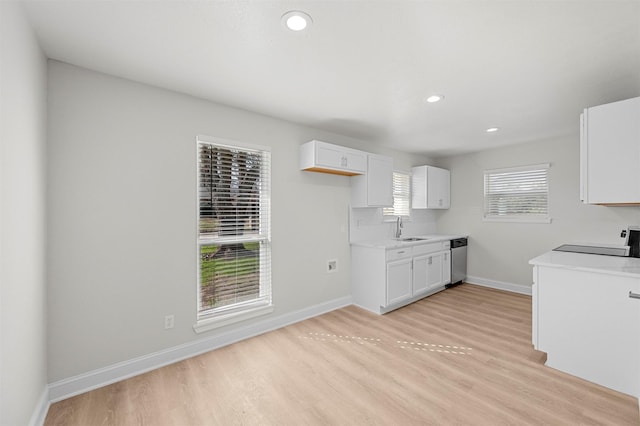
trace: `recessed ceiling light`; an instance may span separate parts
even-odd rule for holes
[[[425,98],[425,102],[429,103],[433,103],[441,101],[445,97],[442,95],[432,95]]]
[[[489,127],[491,128],[487,128],[486,131],[488,133],[493,133],[499,131],[499,128],[497,127]]]
[[[311,25],[313,21],[311,17],[307,13],[300,11],[290,11],[285,13],[282,17],[282,21],[285,27],[293,31],[301,31]]]

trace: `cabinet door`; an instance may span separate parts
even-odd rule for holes
[[[450,200],[449,194],[450,192],[450,173],[448,170],[434,167],[428,167],[427,172],[427,207],[429,208],[444,209],[449,208]]]
[[[640,203],[640,97],[585,109],[582,119],[581,148],[581,194],[584,202],[591,204],[609,204]]]
[[[340,170],[351,171],[361,173],[366,172],[366,153],[339,146],[317,141],[315,149],[315,161],[317,166]]]
[[[375,155],[368,155],[367,185],[367,204],[370,206],[393,206],[393,158]]]
[[[411,287],[412,275],[411,271],[412,267],[412,258],[408,258],[390,262],[387,262],[386,269],[386,306],[399,302],[411,297]]]
[[[415,209],[427,209],[427,172],[428,166],[412,167],[411,186],[411,207]]]
[[[443,284],[443,253],[435,253],[429,255],[427,259],[427,288],[430,290],[439,287]]]
[[[447,284],[451,283],[451,262],[450,255],[451,255],[449,250],[442,252],[443,257],[442,270],[443,271],[442,276],[442,284]]]
[[[415,295],[426,292],[428,289],[428,284],[427,280],[428,272],[428,264],[430,256],[428,255],[421,255],[413,258],[413,295]]]

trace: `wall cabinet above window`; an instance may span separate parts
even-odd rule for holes
[[[360,175],[366,173],[367,169],[367,153],[365,152],[316,140],[303,144],[300,148],[300,169],[302,170],[350,176]]]
[[[581,117],[580,168],[581,185],[580,190],[581,202],[588,204],[625,205],[640,205],[640,97],[630,99],[585,109]]]
[[[450,174],[449,170],[426,165],[412,168],[412,203],[411,207],[414,209],[448,209],[450,206]]]

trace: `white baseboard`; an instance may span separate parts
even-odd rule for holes
[[[467,276],[464,282],[471,284],[492,288],[507,291],[531,296],[532,293],[531,286],[525,286],[517,284],[509,283],[487,279],[479,277],[471,276]]]
[[[50,402],[55,402],[162,367],[260,334],[261,334],[352,304],[351,296],[346,296],[334,300],[275,317],[226,332],[215,335],[122,362],[49,384],[48,395]]]
[[[29,426],[42,426],[44,423],[50,404],[49,389],[47,385],[45,385],[29,422]]]

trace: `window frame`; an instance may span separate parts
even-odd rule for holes
[[[196,313],[197,321],[193,327],[195,332],[199,333],[255,317],[268,314],[274,311],[271,282],[271,151],[270,147],[239,142],[221,138],[202,135],[198,135],[196,139],[196,268],[197,281]],[[200,200],[201,171],[200,166],[200,144],[206,144],[233,150],[260,152],[267,159],[266,172],[261,169],[260,175],[266,174],[266,182],[261,182],[260,199],[260,218],[259,233],[252,234],[212,236],[201,233],[200,224],[201,215]],[[248,243],[256,241],[259,245],[258,261],[260,265],[259,274],[259,298],[235,303],[205,310],[201,309],[201,247],[216,244],[220,245]]]
[[[490,222],[504,222],[527,223],[551,223],[551,219],[549,205],[549,175],[550,163],[542,163],[515,167],[495,169],[488,169],[483,171],[483,221]],[[539,171],[544,169],[544,177],[546,188],[544,192],[546,204],[546,214],[530,214],[522,213],[498,215],[489,213],[487,193],[489,192],[487,187],[488,181],[488,176],[502,174],[513,174]],[[527,191],[521,191],[520,194],[527,194]]]
[[[382,214],[384,221],[395,221],[398,217],[402,217],[404,219],[411,219],[411,174],[412,173],[400,170],[394,170],[392,177],[393,181],[392,185],[393,191],[393,207],[383,207]],[[408,214],[398,214],[396,211],[396,198],[400,198],[401,193],[400,196],[396,196],[395,185],[396,175],[401,175],[406,178],[407,182],[406,192],[406,196],[407,210]]]

